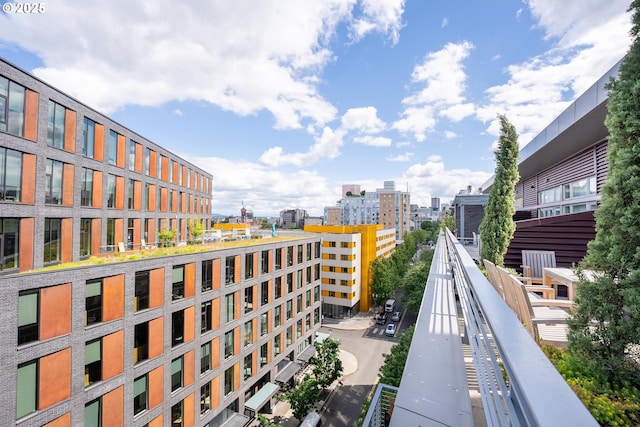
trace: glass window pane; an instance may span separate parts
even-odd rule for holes
[[[91,297],[101,295],[101,281],[96,281],[98,282],[87,282],[85,289],[85,297]]]
[[[86,343],[85,348],[85,365],[87,365],[101,360],[101,340],[100,339]]]
[[[172,275],[173,283],[175,283],[183,281],[184,275],[184,268],[185,267],[181,266],[179,267],[175,267],[174,266]]]
[[[32,362],[18,368],[17,385],[17,418],[21,418],[23,416],[36,410],[36,390],[37,368],[36,362]]]
[[[24,110],[25,88],[13,82],[10,82],[9,87],[9,108],[8,127],[7,131],[12,134],[19,136],[23,136],[24,122]]]
[[[142,376],[134,381],[134,396],[138,396],[146,392],[147,386],[147,380],[146,376]]]
[[[29,325],[37,322],[38,294],[36,293],[30,293],[32,294],[20,295],[19,298],[19,326]]]
[[[89,403],[85,406],[84,421],[84,427],[101,427],[100,412],[101,412],[100,407],[100,401],[99,399]]]

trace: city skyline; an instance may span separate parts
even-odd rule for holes
[[[518,131],[522,147],[627,52],[631,17],[626,12],[629,1],[537,1],[415,2],[370,0],[319,2],[219,2],[189,6],[161,1],[149,5],[99,1],[77,7],[73,2],[46,4],[42,13],[24,14],[11,9],[0,14],[0,56],[214,175],[212,212],[237,216],[243,204],[257,216],[277,216],[282,209],[304,208],[311,216],[321,216],[325,206],[334,206],[344,184],[356,184],[368,192],[383,187],[383,181],[395,181],[398,188],[411,190],[411,203],[429,207],[431,197],[439,197],[444,204],[469,185],[478,189],[491,175],[495,166],[492,150],[498,135],[497,114],[504,113]]]

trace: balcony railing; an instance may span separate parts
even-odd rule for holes
[[[383,411],[392,414],[390,419],[379,416],[382,392],[376,392],[363,426],[368,427],[419,425],[424,426],[556,426],[563,425],[598,426],[598,424],[505,303],[489,283],[465,248],[448,230],[439,237],[403,376],[395,399],[386,399],[394,404],[392,409]],[[478,385],[484,417],[472,413],[469,385],[472,381]],[[464,377],[466,362],[462,352],[462,343],[469,346],[473,367],[471,380]],[[458,328],[458,319],[463,319],[463,328]]]

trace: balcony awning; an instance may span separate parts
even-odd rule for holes
[[[316,332],[316,335],[315,342],[322,343],[323,341],[331,336],[331,334],[329,333]]]
[[[225,427],[244,427],[250,423],[251,419],[251,418],[245,415],[237,413],[235,413],[229,417],[224,423],[222,426]]]
[[[291,362],[287,365],[276,375],[275,380],[277,382],[284,384],[291,380],[296,373],[301,369],[301,365],[295,362]]]
[[[255,413],[259,411],[273,396],[279,389],[279,386],[268,381],[262,388],[247,401],[245,403],[245,408]]]
[[[298,355],[297,360],[301,361],[305,363],[309,362],[310,359],[315,355],[316,351],[316,350],[314,346],[308,346],[307,348]]]

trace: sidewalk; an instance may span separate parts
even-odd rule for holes
[[[374,324],[373,313],[359,313],[351,319],[331,319],[327,318],[323,319],[322,326],[326,328],[344,329],[353,330],[366,329]],[[340,349],[339,357],[343,365],[343,376],[329,388],[325,398],[317,403],[315,410],[322,415],[326,409],[326,405],[331,401],[333,389],[346,377],[355,372],[358,368],[358,362],[356,357],[351,353]],[[283,427],[299,427],[300,421],[295,418],[288,402],[279,401],[275,406],[271,414],[263,414],[270,420],[281,425]],[[259,422],[257,418],[250,423],[250,427],[259,426]]]

